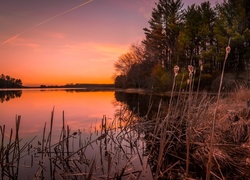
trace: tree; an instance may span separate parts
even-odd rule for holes
[[[22,83],[21,79],[17,79],[13,78],[8,75],[5,76],[3,73],[0,78],[0,88],[20,88],[22,87]]]
[[[153,87],[155,91],[162,91],[169,90],[170,84],[170,76],[168,72],[159,64],[158,64],[153,68],[152,73],[153,83]]]
[[[114,63],[117,76],[115,78],[115,86],[121,88],[150,88],[152,85],[151,77],[152,69],[155,66],[156,62],[152,61],[151,61],[146,57],[147,53],[145,52],[145,48],[144,44],[133,44],[130,48],[129,52],[120,56],[118,60]]]
[[[136,64],[134,64],[128,73],[127,78],[127,82],[129,87],[138,88],[151,88],[152,86],[152,75],[151,77],[153,67],[155,66],[155,62],[147,60],[144,60],[143,62]]]
[[[125,80],[127,87],[145,88],[151,88],[154,82],[160,88],[160,84],[171,83],[173,79],[173,70],[174,65],[178,65],[182,69],[182,73],[187,73],[187,68],[189,64],[195,67],[196,72],[201,72],[200,67],[200,61],[203,65],[202,74],[197,73],[194,78],[196,80],[200,78],[205,80],[206,85],[202,82],[198,84],[208,89],[213,80],[220,74],[225,56],[225,49],[228,45],[230,39],[231,52],[228,57],[225,71],[232,73],[237,77],[242,72],[246,71],[246,65],[249,61],[250,57],[250,2],[247,0],[226,0],[222,3],[217,5],[213,8],[209,2],[204,2],[199,5],[194,4],[182,10],[182,0],[159,0],[152,12],[152,15],[149,21],[149,28],[144,28],[145,38],[140,46],[134,46],[130,51],[119,58],[115,65],[117,71]],[[162,70],[159,66],[165,69],[167,76],[164,75],[166,82],[160,78]]]
[[[115,83],[114,83],[116,88],[126,88],[127,86],[126,77],[123,75],[119,75],[115,77]]]
[[[129,52],[128,52],[125,54],[121,55],[115,63],[114,65],[116,73],[117,74],[126,76],[128,72],[131,68],[133,64],[140,63],[143,61],[144,57],[143,57],[145,53],[144,52],[144,48],[142,44],[138,45],[133,44],[130,48]]]
[[[158,63],[162,64],[162,66],[169,70],[174,66],[172,65],[178,61],[177,48],[177,41],[180,31],[182,23],[182,14],[181,9],[183,5],[181,0],[159,0],[157,7],[153,9],[152,16],[149,22],[151,28],[144,28],[146,38],[143,42],[146,47],[147,57],[154,61]]]
[[[216,34],[216,38],[218,46],[218,59],[221,63],[225,54],[225,47],[229,38],[231,38],[231,42],[230,44],[231,50],[226,66],[226,71],[235,72],[239,72],[245,70],[246,54],[248,54],[249,46],[248,40],[246,34],[248,30],[249,4],[248,0],[242,0],[236,1],[232,0],[228,0],[220,5],[217,5],[218,19],[215,26]]]

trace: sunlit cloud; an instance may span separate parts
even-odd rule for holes
[[[46,38],[59,39],[64,39],[66,36],[67,35],[61,32],[57,32],[43,31],[36,31],[36,33],[40,33],[38,34]]]
[[[106,63],[104,62],[114,61],[114,59],[110,57],[108,58],[92,58],[88,60],[90,61],[95,62],[99,62]]]
[[[52,37],[59,39],[61,39],[65,37],[65,34],[61,33],[55,33],[51,35],[53,36]]]
[[[11,46],[24,47],[36,48],[40,47],[40,44],[36,43],[35,42],[30,40],[31,39],[27,39],[19,37],[15,37],[14,39],[8,41],[12,41],[8,44]]]
[[[94,49],[98,52],[102,52],[102,53],[110,55],[111,54],[116,54],[116,55],[125,53],[127,51],[128,45],[124,45],[112,44],[99,44],[93,43],[95,44],[89,44],[89,48],[90,47]]]
[[[113,56],[118,56],[125,53],[127,50],[129,46],[129,45],[110,44],[94,43],[77,43],[73,45],[65,45],[61,47],[61,51],[62,49],[63,53],[70,54],[75,54],[77,55],[82,54],[86,54],[86,53],[90,54],[100,55],[100,54],[105,57],[111,57],[109,56],[115,57]]]

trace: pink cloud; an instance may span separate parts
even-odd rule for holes
[[[32,41],[29,39],[22,38],[17,36],[18,37],[13,37],[11,38],[7,41],[4,43],[8,43],[12,46],[25,47],[36,48],[40,47],[40,44],[36,43],[33,42],[35,41]]]

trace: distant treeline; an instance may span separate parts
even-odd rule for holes
[[[69,84],[63,85],[57,86],[59,85],[41,85],[40,88],[81,88],[96,89],[112,89],[114,88],[114,84],[82,84],[76,83],[78,84]]]
[[[8,75],[6,75],[2,74],[0,77],[0,88],[19,88],[23,87],[22,85],[22,81],[21,79],[17,79],[13,78]]]

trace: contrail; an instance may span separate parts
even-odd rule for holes
[[[79,8],[95,0],[89,0],[81,4],[70,9],[56,15],[37,24],[30,28],[20,33],[19,33],[12,37],[2,42],[0,45],[1,46],[15,39],[21,35],[27,32],[32,30],[37,27],[50,21],[56,18],[72,11],[74,11],[74,10]]]

